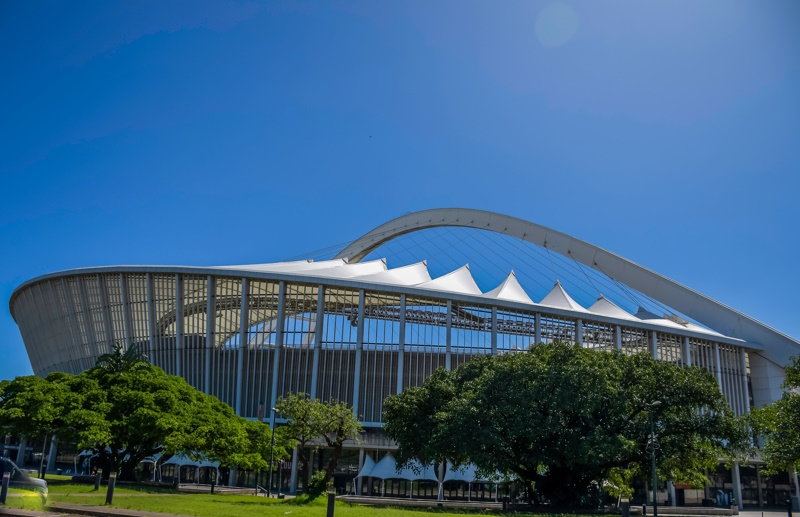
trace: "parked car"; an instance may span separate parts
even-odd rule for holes
[[[9,458],[3,457],[0,460],[0,477],[6,472],[10,472],[10,480],[9,487],[23,490],[27,490],[39,493],[43,499],[47,499],[48,491],[47,483],[44,479],[33,478],[23,471],[12,461]]]

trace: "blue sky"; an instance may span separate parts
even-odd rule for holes
[[[682,1],[275,3],[191,0],[182,2],[1,2],[0,17],[0,297],[6,304],[15,286],[39,274],[76,267],[113,264],[175,264],[208,265],[272,261],[352,239],[392,217],[427,207],[460,206],[494,210],[534,221],[598,244],[698,290],[798,338],[797,269],[800,178],[800,3],[793,0],[768,2]],[[31,372],[18,329],[6,308],[0,312],[0,379]]]

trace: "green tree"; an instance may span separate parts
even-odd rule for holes
[[[78,375],[55,373],[43,379],[33,376],[17,378],[0,384],[0,430],[34,436],[56,433],[62,440],[76,443],[80,448],[96,450],[105,475],[112,470],[119,471],[122,479],[131,479],[140,460],[157,453],[186,455],[198,459],[202,456],[223,466],[259,469],[266,469],[271,435],[270,427],[236,416],[232,408],[213,397],[198,391],[180,377],[168,375],[161,369],[150,365],[140,353],[122,353],[119,347],[113,352],[101,358],[97,366]],[[292,444],[281,436],[276,445],[276,457],[284,458]]]
[[[0,435],[15,433],[30,438],[41,438],[44,443],[58,431],[63,422],[62,407],[69,396],[69,391],[64,382],[63,374],[52,374],[46,379],[34,376],[28,376],[18,377],[11,381],[5,380],[0,383]]]
[[[650,432],[646,404],[659,399],[662,403],[655,411],[656,433],[660,446],[657,459],[661,478],[702,484],[704,468],[713,468],[721,455],[737,452],[746,442],[746,431],[732,414],[712,374],[698,368],[683,368],[653,359],[647,354],[628,356],[621,353],[600,352],[564,344],[539,345],[524,353],[477,357],[453,371],[438,370],[420,387],[408,389],[385,402],[385,430],[399,445],[398,460],[405,463],[416,457],[424,463],[452,461],[456,464],[471,462],[488,475],[497,471],[518,478],[530,500],[575,505],[588,496],[590,488],[612,478],[617,485],[632,481],[620,469],[647,472],[650,459],[646,446]],[[619,485],[617,492],[623,493],[627,488]]]
[[[310,475],[309,460],[305,449],[310,445],[316,446],[322,442],[331,449],[331,456],[325,471],[321,484],[323,488],[332,478],[341,455],[344,442],[348,440],[355,440],[363,430],[351,407],[342,402],[331,401],[323,402],[304,393],[287,395],[277,402],[276,409],[289,421],[285,428],[286,436],[296,441],[298,445],[298,458],[304,470],[304,486],[308,491],[310,484]]]
[[[782,471],[800,470],[800,355],[791,359],[789,364],[785,368],[786,376],[783,385],[784,391],[781,399],[776,401],[770,405],[764,406],[751,412],[749,421],[757,437],[763,438],[763,445],[760,450],[762,459],[767,463],[767,473],[775,473]]]

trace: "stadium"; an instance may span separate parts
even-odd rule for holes
[[[438,367],[453,369],[477,355],[515,353],[541,342],[567,341],[598,350],[649,353],[660,360],[706,368],[714,374],[732,409],[739,415],[781,397],[784,365],[800,351],[800,342],[706,296],[606,250],[560,232],[513,217],[470,209],[436,209],[403,215],[336,249],[325,249],[278,263],[208,267],[127,265],[77,269],[48,274],[25,282],[14,291],[8,305],[21,333],[36,376],[56,371],[80,373],[116,343],[139,345],[156,365],[229,404],[242,416],[255,419],[284,394],[301,391],[324,400],[341,400],[351,404],[368,432],[345,456],[335,484],[349,490],[388,492],[400,496],[436,496],[435,478],[393,479],[387,486],[379,475],[355,477],[384,460],[395,446],[381,432],[383,399],[421,382]],[[741,505],[775,505],[797,489],[797,475],[761,476],[757,457],[748,466],[719,467],[706,491],[666,484],[659,493],[672,504],[697,504],[720,493],[730,493]],[[487,483],[462,477],[445,483],[445,492],[458,482],[475,482],[467,497],[494,498]],[[279,483],[290,492],[298,485],[297,455]],[[239,473],[238,484],[264,483],[251,473]],[[281,425],[281,416],[266,410],[270,425]],[[650,497],[641,489],[641,501]]]

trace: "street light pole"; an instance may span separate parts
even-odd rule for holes
[[[271,418],[272,426],[272,432],[270,454],[269,472],[268,491],[268,498],[271,498],[271,493],[273,477],[273,462],[274,454],[275,432],[275,422],[273,418]],[[271,407],[271,415],[274,415],[276,409]]]
[[[657,478],[655,454],[655,447],[654,424],[652,415],[652,411],[649,411],[650,428],[651,432],[650,438],[652,469],[653,498],[653,517],[658,517],[657,487]]]
[[[657,477],[655,453],[656,445],[655,432],[653,414],[653,409],[661,405],[661,401],[657,400],[644,406],[648,412],[650,428],[650,435],[649,446],[651,450],[652,474],[653,496],[653,517],[658,517],[657,486]]]

